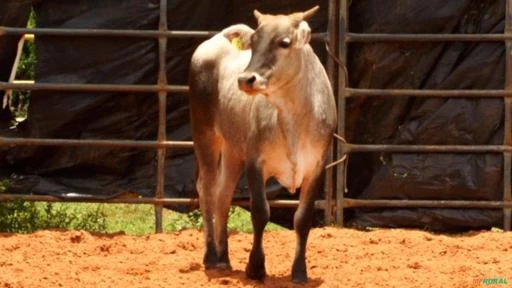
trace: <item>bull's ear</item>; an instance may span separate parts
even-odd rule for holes
[[[306,21],[301,21],[298,26],[298,27],[296,31],[296,43],[295,47],[297,48],[301,48],[308,44],[311,38],[311,30],[309,26]]]
[[[237,24],[228,27],[221,31],[221,33],[236,49],[243,50],[250,49],[250,40],[251,36],[255,31],[246,25],[242,24]]]

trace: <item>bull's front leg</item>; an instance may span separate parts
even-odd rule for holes
[[[251,195],[251,217],[253,228],[253,245],[250,254],[249,261],[246,268],[246,274],[248,278],[255,280],[263,281],[266,275],[265,268],[265,258],[262,245],[263,232],[265,227],[269,220],[270,212],[265,192],[265,180],[263,176],[262,169],[257,161],[250,161],[247,169],[248,177],[248,182]]]
[[[300,202],[294,216],[294,228],[296,232],[296,251],[292,269],[292,281],[295,283],[306,283],[308,279],[305,259],[306,247],[308,237],[312,222],[315,199],[318,192],[322,187],[324,173],[318,172],[320,173],[304,180],[300,194]]]

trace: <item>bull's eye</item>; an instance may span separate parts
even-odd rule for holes
[[[278,44],[280,48],[282,48],[286,49],[290,47],[291,45],[291,39],[287,37],[280,40]]]

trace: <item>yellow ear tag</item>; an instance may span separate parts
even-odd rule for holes
[[[231,42],[232,46],[239,50],[242,50],[243,49],[243,45],[242,42],[241,37],[236,37],[232,38]]]

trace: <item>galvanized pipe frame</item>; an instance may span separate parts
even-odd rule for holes
[[[512,152],[511,148],[512,142],[512,93],[512,0],[506,1],[505,29],[504,34],[366,34],[349,33],[348,29],[342,32],[342,48],[348,43],[404,42],[458,42],[465,41],[488,42],[500,42],[505,41],[506,53],[505,90],[428,90],[406,89],[358,89],[345,87],[345,93],[338,96],[345,97],[368,96],[384,97],[397,96],[436,97],[461,97],[504,98],[504,136],[503,145],[483,145],[473,146],[449,145],[445,146],[425,145],[416,145],[405,147],[401,145],[363,145],[345,144],[345,153],[356,152],[430,152],[447,153],[460,152],[483,153],[503,153],[503,201],[436,200],[401,200],[379,199],[357,199],[345,198],[337,199],[337,210],[358,207],[402,207],[461,208],[503,209],[503,226],[506,231],[511,230],[512,200]],[[344,9],[342,3],[342,15],[348,16],[348,8]],[[338,225],[343,224],[343,218],[337,218]],[[343,53],[339,53],[338,57],[344,62]],[[336,180],[343,183],[347,179],[342,178]],[[338,188],[338,195],[343,192]]]

